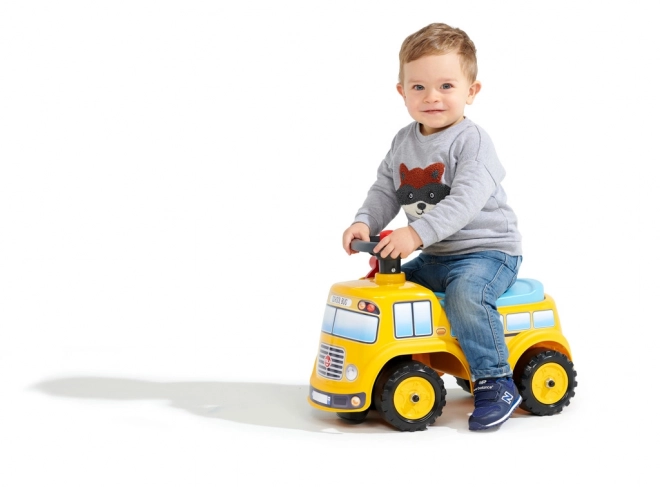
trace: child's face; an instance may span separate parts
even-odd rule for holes
[[[461,69],[459,56],[454,52],[440,55],[428,55],[403,65],[403,83],[397,84],[397,90],[402,96],[409,113],[413,119],[420,123],[422,134],[429,135],[440,131],[461,122],[464,118],[464,107],[472,103],[481,86],[479,80],[471,83]]]

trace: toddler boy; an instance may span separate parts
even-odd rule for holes
[[[464,115],[465,106],[472,104],[481,87],[477,77],[476,47],[465,32],[442,23],[433,23],[405,38],[399,53],[400,68],[397,88],[413,121],[397,133],[388,152],[378,168],[377,176],[352,224],[343,233],[342,244],[348,254],[356,253],[350,247],[351,240],[357,239],[368,241],[370,236],[379,234],[403,208],[410,223],[384,237],[374,249],[374,253],[404,259],[421,247],[421,252],[401,267],[408,280],[445,294],[445,311],[468,361],[474,388],[475,408],[469,419],[469,430],[482,430],[494,427],[506,421],[520,403],[521,398],[513,381],[503,329],[495,301],[515,282],[522,259],[522,246],[515,213],[507,203],[506,194],[501,184],[506,173],[498,158],[493,144],[487,133]]]

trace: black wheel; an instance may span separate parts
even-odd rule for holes
[[[560,413],[564,407],[568,406],[575,393],[575,387],[577,387],[576,374],[573,364],[566,355],[554,350],[547,350],[527,358],[521,359],[516,367],[516,384],[522,397],[521,409],[539,416],[552,415]]]
[[[445,403],[446,391],[443,380],[433,369],[419,362],[409,360],[388,366],[382,371],[374,387],[374,400],[376,408],[383,419],[399,430],[411,432],[425,430],[427,426],[433,424],[436,418],[441,415]]]
[[[368,415],[369,409],[358,412],[337,412],[337,416],[344,421],[353,424],[358,424],[364,422]]]
[[[466,392],[470,394],[472,394],[471,385],[470,381],[460,378],[456,377],[456,381],[459,386]]]

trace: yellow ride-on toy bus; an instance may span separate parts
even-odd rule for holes
[[[359,423],[365,420],[370,409],[377,410],[382,419],[400,431],[423,431],[440,416],[446,403],[446,391],[442,376],[452,375],[463,390],[472,393],[469,366],[443,309],[444,295],[407,281],[401,270],[401,259],[384,258],[372,252],[380,238],[376,236],[369,242],[354,240],[350,246],[355,250],[371,254],[372,271],[363,278],[334,284],[330,289],[321,327],[319,349],[311,374],[308,401],[314,408],[335,413],[346,422]],[[544,292],[542,284],[538,280],[519,278],[511,288],[498,299],[497,304],[505,334],[514,381],[522,397],[521,408],[534,415],[553,415],[561,412],[574,396],[577,382],[569,344],[561,329],[559,317],[553,298]]]

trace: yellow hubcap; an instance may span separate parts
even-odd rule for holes
[[[565,395],[568,388],[568,377],[564,368],[558,364],[554,363],[548,363],[540,367],[535,373],[532,382],[532,389],[534,397],[541,403],[549,405],[557,402]]]
[[[426,379],[419,377],[412,377],[402,381],[396,389],[394,395],[394,405],[398,414],[407,419],[412,420],[420,419],[426,416],[432,409],[435,402],[435,393],[432,384]]]

